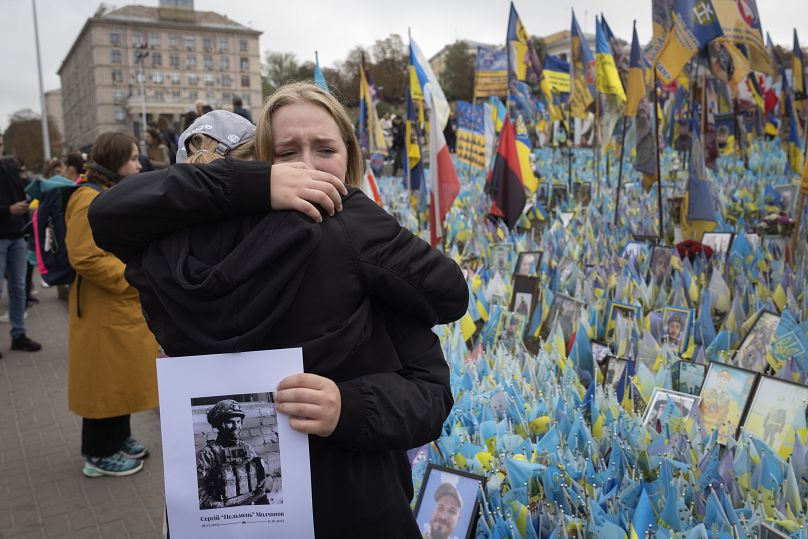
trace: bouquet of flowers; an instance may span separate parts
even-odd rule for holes
[[[789,236],[792,234],[795,224],[794,220],[789,218],[787,214],[783,212],[769,213],[755,225],[755,232],[762,236],[768,235]]]

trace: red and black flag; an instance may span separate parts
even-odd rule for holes
[[[526,198],[516,144],[516,135],[515,128],[506,115],[501,132],[493,167],[487,179],[488,187],[493,199],[490,214],[504,219],[508,227],[512,229],[519,219],[526,204]]]

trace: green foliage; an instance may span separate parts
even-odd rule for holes
[[[439,76],[439,81],[448,100],[460,99],[469,101],[473,99],[474,84],[475,58],[469,51],[466,43],[458,40],[448,48],[445,58],[444,67]]]

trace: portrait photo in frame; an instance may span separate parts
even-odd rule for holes
[[[462,471],[440,466],[430,463],[427,468],[414,510],[417,524],[422,535],[428,537],[437,536],[470,539],[473,535],[475,520],[478,514],[478,501],[477,496],[479,489],[484,488],[484,477]]]
[[[670,273],[671,269],[671,259],[674,254],[673,248],[659,246],[655,246],[652,252],[647,277],[647,282],[654,282],[658,287],[663,283]]]
[[[603,382],[604,387],[609,386],[616,388],[625,369],[632,365],[633,368],[633,361],[626,358],[622,358],[612,355],[608,355],[603,364],[604,377]]]
[[[510,272],[510,258],[513,247],[513,243],[491,243],[488,247],[489,266],[495,272],[500,274],[505,280]]]
[[[702,237],[701,242],[704,245],[711,247],[715,253],[723,253],[725,256],[729,251],[734,235],[732,232],[705,232]]]
[[[688,345],[693,323],[695,317],[694,310],[686,307],[668,306],[663,307],[662,328],[662,342],[667,343],[681,355],[686,349]]]
[[[718,443],[725,445],[730,437],[736,437],[745,410],[749,399],[753,391],[758,374],[754,372],[716,362],[710,362],[700,393],[700,399],[699,407],[706,434],[711,433],[713,429],[718,429]]]
[[[636,321],[639,313],[639,306],[624,303],[614,302],[610,305],[606,328],[606,342],[613,342],[616,326],[616,322],[618,317]]]
[[[512,295],[509,310],[523,316],[527,319],[530,319],[538,297],[539,276],[517,275],[514,278]]]
[[[767,370],[768,364],[766,357],[780,321],[780,316],[769,311],[761,311],[731,360],[731,363],[747,370],[763,373]]]
[[[551,189],[550,209],[559,209],[563,206],[567,199],[568,189],[566,185],[554,184]]]
[[[699,395],[703,384],[706,373],[706,365],[686,360],[679,360],[673,371],[673,381],[674,389],[679,392],[694,395]]]
[[[756,539],[791,539],[791,535],[780,530],[776,528],[770,524],[765,522],[760,522],[758,534]]]
[[[673,391],[656,387],[653,391],[643,417],[643,423],[646,427],[655,428],[657,421],[661,420],[667,406],[669,402],[678,409],[680,419],[684,419],[690,416],[698,404],[699,396]]]
[[[569,338],[577,328],[578,316],[584,304],[580,301],[568,296],[561,294],[554,295],[553,301],[548,312],[547,319],[543,323],[540,335],[545,340],[552,329],[557,320],[564,334],[565,338]]]
[[[525,251],[518,253],[516,264],[515,275],[530,276],[537,276],[540,270],[543,251]]]
[[[759,380],[743,423],[743,427],[746,432],[757,437],[765,443],[783,459],[787,459],[793,450],[795,439],[795,434],[806,427],[806,413],[808,409],[808,387],[789,381],[766,376],[762,376]]]

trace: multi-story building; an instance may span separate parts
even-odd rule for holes
[[[159,7],[131,5],[107,12],[103,4],[86,22],[58,71],[61,78],[65,143],[69,149],[89,146],[98,134],[112,130],[129,132],[139,139],[142,133],[142,113],[145,106],[146,124],[153,124],[161,115],[181,128],[182,117],[199,98],[215,108],[231,109],[233,97],[240,97],[247,108],[260,108],[262,97],[260,70],[259,31],[253,30],[217,13],[193,10],[193,0],[160,0]]]
[[[53,121],[57,130],[60,134],[64,135],[63,113],[62,106],[62,99],[61,88],[45,92],[46,109],[48,113],[49,121]]]

